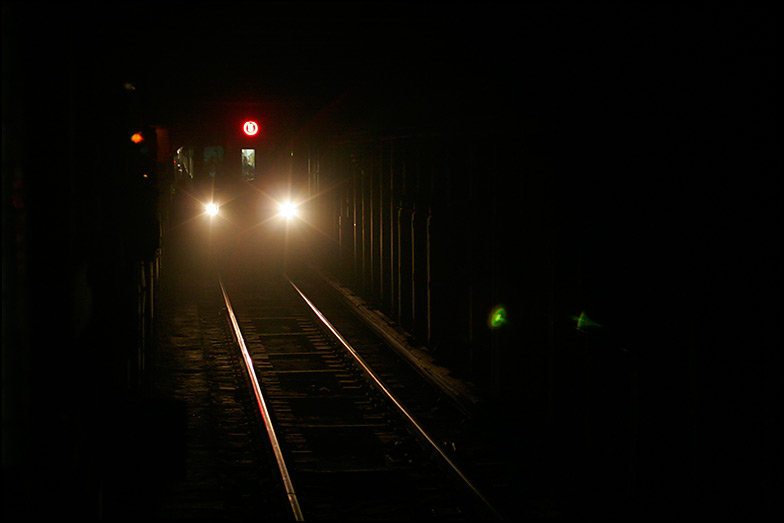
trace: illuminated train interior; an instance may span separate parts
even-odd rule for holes
[[[776,16],[765,5],[649,5],[571,2],[523,4],[271,2],[198,3],[3,5],[3,513],[10,520],[229,520],[233,519],[570,520],[702,519],[776,520],[780,519],[780,161],[776,133]]]

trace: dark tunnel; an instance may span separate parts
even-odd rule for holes
[[[719,519],[768,520],[780,518],[780,160],[777,136],[777,16],[766,5],[722,4],[316,2],[36,4],[3,2],[3,517],[14,519],[119,519],[148,516],[148,494],[182,466],[176,445],[183,406],[154,394],[163,286],[205,280],[214,266],[236,279],[316,269],[389,320],[430,358],[476,390],[476,418],[494,430],[517,468],[534,478],[520,487],[549,493],[554,509],[537,513],[541,519]],[[123,512],[132,499],[138,500],[133,517]],[[145,437],[152,425],[160,441]],[[179,262],[185,270],[164,272]]]

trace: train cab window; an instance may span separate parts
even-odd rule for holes
[[[255,177],[255,166],[256,162],[255,155],[255,149],[242,149],[242,178],[248,181],[252,181]]]
[[[204,161],[210,177],[215,177],[218,173],[219,168],[223,160],[223,146],[209,146],[204,148]]]
[[[191,179],[193,179],[193,149],[191,148],[181,147],[177,149],[175,159],[175,166],[179,174],[188,176]]]

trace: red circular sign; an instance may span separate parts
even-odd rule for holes
[[[253,136],[257,134],[259,130],[258,124],[254,121],[246,121],[243,126],[243,129],[246,135]]]

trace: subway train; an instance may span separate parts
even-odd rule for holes
[[[651,519],[767,516],[780,513],[779,435],[780,183],[774,121],[772,19],[763,8],[741,17],[732,9],[646,9],[619,25],[616,18],[570,16],[561,8],[537,32],[538,17],[507,21],[505,35],[494,30],[496,13],[484,19],[493,37],[478,47],[474,31],[446,64],[436,54],[400,55],[393,65],[380,54],[372,59],[389,77],[361,78],[363,87],[316,115],[287,126],[289,107],[230,101],[205,116],[194,109],[169,128],[154,127],[135,100],[142,91],[94,58],[97,39],[56,17],[26,16],[4,6],[4,147],[4,515],[31,512],[42,519],[82,514],[140,487],[122,476],[100,484],[108,464],[145,454],[137,430],[119,419],[120,412],[141,412],[146,398],[158,269],[168,255],[188,255],[198,267],[217,262],[223,268],[265,275],[264,270],[288,270],[287,261],[316,266],[348,287],[459,377],[477,384],[484,402],[480,411],[520,453],[512,458],[596,516],[627,502]],[[296,78],[318,91],[320,70],[301,67]],[[156,53],[130,54],[138,63],[161,63]],[[167,405],[154,405],[155,421],[169,419]],[[61,489],[44,505],[38,497],[54,484]],[[249,121],[257,122],[256,134],[244,134]],[[165,243],[176,232],[182,243]]]
[[[287,233],[296,233],[292,218],[305,219],[304,207],[307,199],[307,173],[295,172],[295,152],[284,137],[271,131],[260,118],[241,117],[218,120],[206,130],[184,134],[179,145],[173,145],[170,165],[173,175],[167,204],[169,219],[165,228],[178,243],[170,251],[187,250],[186,258],[193,260],[193,266],[201,265],[203,270],[215,269],[215,263],[244,264],[248,270],[264,271],[266,262],[281,264]],[[253,133],[245,132],[252,127]]]

